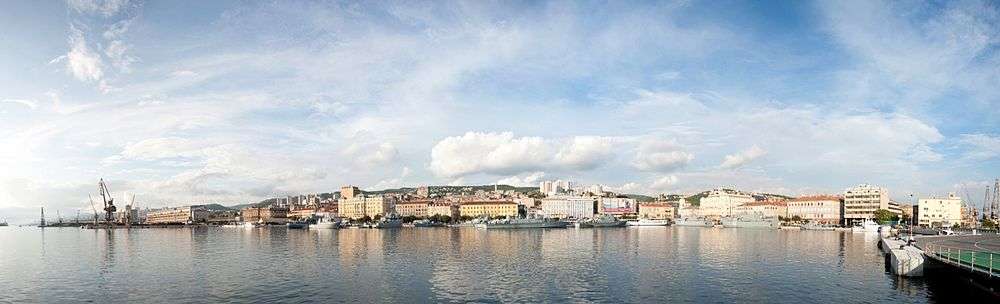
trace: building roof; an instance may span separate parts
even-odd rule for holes
[[[806,196],[793,199],[792,199],[787,202],[815,201],[826,200],[828,200],[838,201],[842,199],[841,198],[840,196],[832,195],[815,195],[813,196]]]
[[[505,205],[509,204],[518,205],[514,202],[510,201],[470,201],[466,202],[461,202],[460,205],[496,205],[501,204]]]

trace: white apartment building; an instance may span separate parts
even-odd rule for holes
[[[754,202],[749,202],[733,208],[733,216],[759,215],[768,218],[787,217],[787,203],[783,201],[756,201]]]
[[[575,218],[577,219],[594,217],[595,211],[595,199],[592,197],[570,196],[555,196],[541,199],[541,213],[546,216],[550,217],[567,218]]]
[[[844,218],[848,225],[873,218],[876,210],[881,209],[885,209],[898,215],[902,213],[898,204],[890,199],[888,192],[886,188],[867,184],[862,184],[854,187],[846,189],[844,193]]]
[[[961,225],[963,221],[962,210],[962,200],[953,193],[949,193],[948,198],[920,198],[918,201],[918,225],[926,227],[950,227],[956,224]]]
[[[714,218],[727,217],[733,215],[734,209],[737,207],[750,202],[756,201],[751,195],[734,190],[720,188],[712,190],[707,197],[702,197],[699,201],[700,205],[697,212],[701,216],[709,218]]]

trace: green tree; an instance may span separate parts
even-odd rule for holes
[[[418,218],[415,216],[408,215],[403,217],[402,218],[403,223],[411,223],[413,222]]]
[[[382,217],[382,214],[376,214],[374,218],[375,221],[379,221]]]
[[[453,221],[452,220],[451,216],[445,215],[443,215],[439,217],[439,222],[445,223],[449,223]]]
[[[983,228],[992,229],[996,228],[996,223],[990,219],[987,218],[982,221],[982,226]]]
[[[877,222],[882,224],[890,222],[899,220],[899,216],[886,209],[879,209],[874,212],[874,220]]]
[[[465,215],[463,215],[459,217],[460,221],[464,222],[474,219],[471,216]]]
[[[798,215],[794,215],[796,216],[792,216],[791,219],[794,222],[801,222],[802,220],[802,218]]]
[[[366,215],[360,219],[362,223],[367,223],[372,221],[372,218],[370,216]]]

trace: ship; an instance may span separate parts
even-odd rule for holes
[[[535,228],[565,228],[569,223],[560,220],[547,218],[507,218],[505,219],[500,219],[492,220],[481,223],[475,224],[476,228],[493,229],[512,229]]]
[[[581,228],[591,228],[614,227],[621,227],[625,226],[625,222],[618,219],[613,216],[604,214],[606,215],[601,215],[594,218],[589,218],[581,220],[576,223],[576,227]]]
[[[326,216],[324,217],[320,217],[315,224],[308,225],[310,229],[340,229],[340,221],[332,217]]]
[[[711,227],[715,224],[710,221],[703,218],[682,218],[674,221],[674,225],[677,226],[702,227]]]
[[[398,228],[402,227],[402,219],[395,215],[391,214],[382,218],[378,221],[372,224],[370,228]]]
[[[5,218],[2,223],[1,221],[0,223],[0,227],[4,227],[8,226],[8,224]]]
[[[310,226],[307,222],[303,221],[294,221],[296,222],[291,222],[286,224],[288,229],[306,229]]]
[[[445,225],[444,223],[434,221],[425,219],[423,220],[417,220],[413,222],[413,227],[441,227]]]
[[[876,223],[870,219],[867,219],[861,223],[858,223],[852,227],[852,232],[869,233],[876,233],[880,231],[880,226]]]
[[[835,227],[827,225],[822,225],[814,223],[809,223],[802,225],[800,228],[803,230],[819,230],[830,231],[835,230]]]
[[[732,217],[727,217],[722,219],[722,225],[726,228],[762,228],[777,229],[780,225],[780,221],[774,217],[765,217],[758,214],[747,215]]]
[[[645,219],[640,219],[636,221],[628,221],[627,224],[629,226],[666,226],[670,225],[670,221],[666,219],[647,219],[643,218]]]

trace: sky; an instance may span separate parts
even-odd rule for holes
[[[522,186],[559,178],[628,193],[691,193],[720,186],[790,195],[835,194],[861,182],[885,186],[896,200],[912,203],[913,196],[941,196],[951,192],[981,203],[986,186],[1000,175],[1000,8],[996,2],[960,1],[680,1],[676,2],[494,1],[443,2],[183,1],[72,0],[68,1],[4,1],[0,7],[0,216],[14,223],[37,220],[39,206],[66,216],[91,209],[87,194],[97,194],[97,181],[103,177],[118,197],[135,195],[140,207],[154,207],[216,202],[235,204],[290,194],[332,192],[349,183],[370,190],[404,186],[501,183]]]

